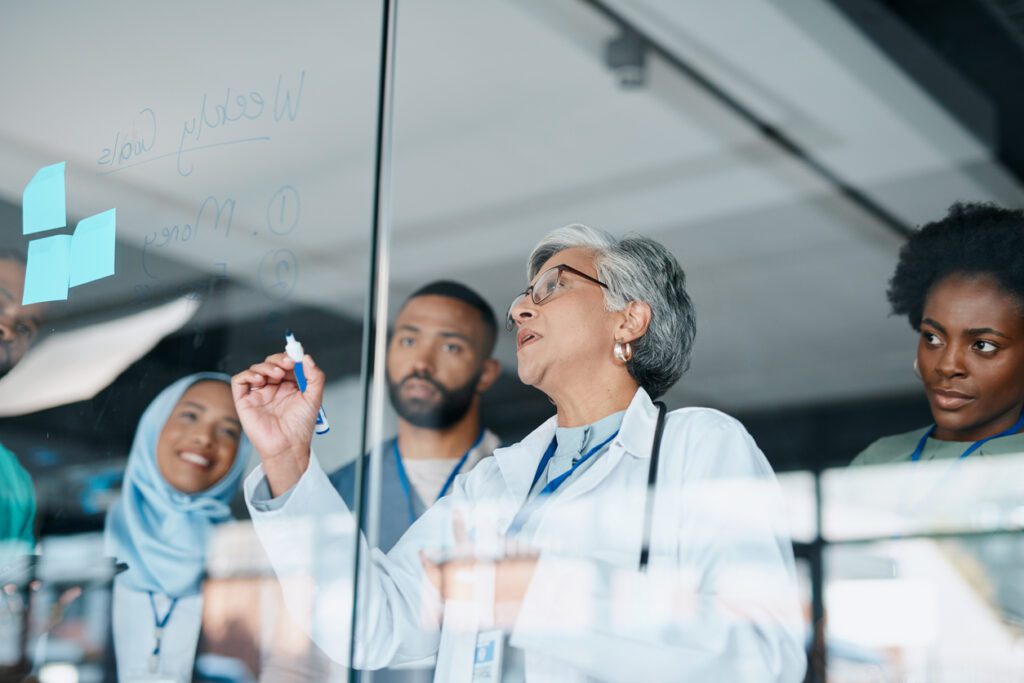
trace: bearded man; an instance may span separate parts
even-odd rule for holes
[[[427,508],[450,491],[456,476],[469,470],[501,445],[497,436],[482,427],[480,419],[480,396],[494,384],[500,373],[500,363],[492,357],[497,328],[494,312],[482,297],[464,285],[450,281],[436,281],[421,287],[406,300],[395,319],[389,343],[386,366],[390,400],[398,416],[398,435],[384,444],[379,546],[386,553]],[[355,461],[330,474],[330,479],[350,507],[354,505]]]

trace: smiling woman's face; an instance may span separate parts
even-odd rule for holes
[[[1024,406],[1024,316],[1016,299],[989,278],[952,275],[934,284],[925,301],[917,357],[922,380],[936,425],[934,436],[939,439],[954,441],[974,441],[1005,431],[1017,421]]]
[[[230,470],[235,458],[241,436],[241,429],[228,384],[217,381],[202,381],[193,385],[183,394],[161,431],[157,444],[157,463],[161,474],[170,485],[183,493],[197,493],[208,489],[215,484]]]

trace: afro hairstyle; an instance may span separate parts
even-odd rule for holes
[[[893,314],[906,315],[911,326],[916,330],[920,329],[926,297],[936,283],[954,274],[972,277],[989,277],[1017,301],[1020,311],[1024,316],[1024,211],[1003,208],[987,203],[958,203],[952,205],[944,218],[925,225],[908,240],[901,249],[898,263],[887,293]]]

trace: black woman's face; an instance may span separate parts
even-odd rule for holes
[[[928,295],[924,306],[917,357],[922,380],[936,425],[934,437],[954,441],[973,441],[1002,432],[1016,422],[1024,406],[1024,318],[1019,301],[990,278],[952,275],[935,284]]]
[[[19,362],[33,342],[40,328],[46,309],[44,304],[21,305],[25,272],[25,267],[18,261],[0,258],[0,377],[4,376]]]

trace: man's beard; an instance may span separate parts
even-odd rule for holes
[[[463,418],[469,410],[476,393],[476,387],[483,371],[482,367],[464,385],[451,389],[446,388],[428,375],[420,373],[412,373],[396,383],[388,377],[389,396],[392,404],[401,418],[418,427],[440,430],[450,427]],[[404,399],[401,394],[401,386],[410,379],[416,379],[429,383],[438,391],[440,397],[432,402],[421,399]]]

